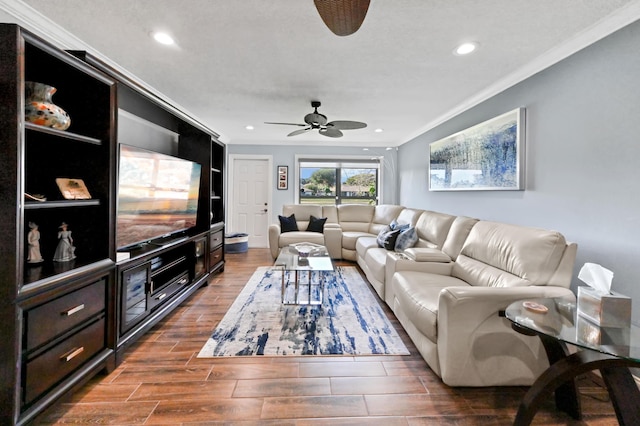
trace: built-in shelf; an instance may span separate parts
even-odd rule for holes
[[[44,209],[62,208],[79,207],[99,206],[102,202],[98,199],[91,199],[87,200],[69,200],[47,201],[40,202],[36,201],[25,201],[24,206],[25,210]]]
[[[102,145],[102,140],[87,136],[82,135],[75,133],[42,126],[27,122],[25,124],[25,129],[29,131],[34,131],[67,139],[98,145]]]

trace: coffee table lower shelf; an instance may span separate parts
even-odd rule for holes
[[[281,303],[285,305],[321,305],[323,301],[325,288],[326,276],[327,271],[299,270],[288,270],[280,268],[282,277],[281,282]]]

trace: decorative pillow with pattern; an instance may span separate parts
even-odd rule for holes
[[[281,232],[282,233],[295,231],[299,231],[298,230],[297,222],[295,218],[295,214],[292,214],[288,217],[287,217],[279,215],[278,217],[280,222]]]
[[[384,245],[383,245],[386,250],[393,251],[395,247],[397,238],[401,231],[397,230],[387,232],[384,236]]]
[[[310,219],[306,231],[310,232],[314,232],[323,233],[323,231],[324,225],[327,219],[328,218],[317,218],[311,214]]]
[[[412,247],[416,244],[418,240],[418,236],[415,227],[409,227],[407,230],[401,231],[397,237],[395,244],[395,251],[400,252],[408,248]]]
[[[401,224],[399,223],[394,219],[389,226],[390,226],[391,230],[398,230],[403,231],[409,228],[410,226],[410,224]]]
[[[388,225],[386,226],[380,230],[376,239],[378,246],[382,248],[383,246],[384,248],[384,235],[392,230],[390,226]]]

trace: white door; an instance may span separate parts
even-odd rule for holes
[[[263,157],[230,157],[232,172],[232,177],[229,183],[231,189],[232,205],[230,229],[227,229],[226,233],[241,232],[249,234],[248,246],[258,248],[268,247],[268,230],[270,214],[271,186],[271,159]]]

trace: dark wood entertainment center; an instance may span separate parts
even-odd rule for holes
[[[210,275],[224,270],[224,195],[225,147],[218,139],[219,135],[127,76],[84,52],[66,52],[13,24],[0,24],[0,140],[1,146],[0,167],[1,221],[0,228],[0,360],[0,424],[27,424],[100,372],[113,370],[123,359],[124,350],[209,280]],[[116,250],[116,231],[118,144],[123,143],[199,163],[203,171],[200,182],[196,225],[185,232],[126,250]],[[52,101],[70,114],[72,126],[62,131],[25,122],[25,81],[43,82],[58,89]],[[62,222],[68,223],[76,250],[76,259],[60,263],[52,260]],[[65,200],[55,182],[60,177],[83,180],[91,195],[91,199]],[[28,263],[28,236],[30,222],[38,225],[43,263]],[[152,137],[157,130],[175,135],[175,140]],[[27,199],[25,194],[45,196],[44,202]]]

